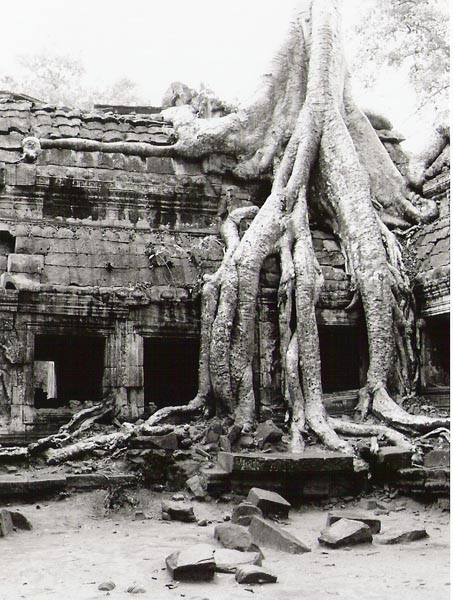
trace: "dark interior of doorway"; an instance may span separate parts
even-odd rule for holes
[[[198,372],[199,340],[190,338],[144,338],[144,394],[145,408],[153,404],[160,408],[169,406],[186,404],[196,396],[198,385]]]
[[[360,388],[360,361],[359,328],[350,326],[319,326],[319,335],[322,384],[324,393],[330,393],[349,390],[354,390]]]
[[[34,361],[54,361],[55,365],[57,385],[57,399],[48,398],[44,392],[35,389],[35,408],[50,408],[67,405],[70,400],[99,402],[102,398],[102,383],[104,359],[105,338],[98,336],[66,335],[36,335],[35,342]]]

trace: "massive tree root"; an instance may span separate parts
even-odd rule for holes
[[[234,415],[235,424],[245,432],[254,426],[256,412],[252,365],[255,349],[255,323],[260,270],[267,256],[278,251],[282,270],[279,291],[279,336],[282,371],[282,390],[292,413],[291,449],[302,450],[306,428],[314,432],[327,448],[349,452],[353,449],[340,435],[383,435],[391,444],[408,445],[407,439],[396,429],[424,431],[447,424],[447,420],[408,415],[389,395],[388,386],[390,375],[398,392],[412,393],[416,369],[411,338],[413,331],[413,303],[398,244],[389,226],[429,222],[437,216],[436,204],[409,191],[365,115],[356,106],[350,94],[350,84],[341,46],[338,3],[334,0],[308,0],[302,3],[283,46],[252,102],[224,118],[196,120],[188,108],[168,109],[167,116],[175,125],[178,140],[172,151],[191,158],[217,153],[233,156],[238,160],[232,174],[242,178],[256,178],[272,173],[272,191],[260,210],[245,209],[228,212],[221,229],[227,248],[220,270],[206,279],[202,295],[200,371],[200,389],[197,398],[187,407],[168,408],[154,414],[148,422],[151,426],[179,413],[200,410],[213,397],[217,411]],[[336,234],[346,255],[352,280],[362,303],[367,327],[370,358],[366,384],[360,392],[358,411],[361,423],[349,424],[328,418],[322,401],[321,368],[315,306],[324,281],[314,253],[308,215],[313,214]],[[240,219],[255,217],[241,239],[238,232]],[[362,422],[371,414],[386,425]]]

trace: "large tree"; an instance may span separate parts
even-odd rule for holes
[[[272,191],[261,208],[242,208],[226,213],[221,230],[227,249],[220,270],[206,278],[202,294],[202,317],[198,396],[186,407],[166,408],[149,418],[150,426],[177,412],[198,410],[214,397],[217,411],[234,415],[235,424],[244,432],[255,427],[255,402],[252,367],[255,348],[255,322],[260,270],[269,254],[279,252],[281,273],[278,296],[280,348],[284,397],[292,411],[292,449],[302,449],[307,427],[330,449],[350,451],[350,446],[339,434],[383,434],[396,444],[405,441],[394,429],[423,431],[446,423],[442,420],[407,414],[389,395],[390,378],[397,392],[411,391],[415,368],[412,340],[414,319],[412,299],[399,245],[389,225],[397,223],[400,228],[431,221],[437,217],[436,205],[409,190],[368,120],[351,97],[350,80],[342,48],[339,3],[335,0],[306,0],[301,2],[287,37],[252,101],[221,119],[198,119],[189,109],[169,109],[168,116],[176,126],[178,140],[172,152],[191,158],[217,153],[235,157],[234,176],[244,179],[272,176]],[[335,233],[341,243],[366,320],[370,358],[366,384],[361,390],[358,408],[361,424],[328,419],[322,400],[320,351],[315,308],[324,280],[314,252],[310,227],[311,215]],[[238,233],[241,219],[254,217],[242,239]],[[376,422],[364,421],[372,413]]]
[[[281,272],[278,294],[279,335],[283,393],[291,413],[291,450],[302,450],[308,429],[329,449],[353,452],[344,435],[382,435],[394,444],[409,445],[404,433],[427,430],[448,424],[448,420],[408,414],[390,395],[412,393],[417,364],[413,346],[414,321],[413,300],[399,245],[391,227],[402,229],[437,218],[437,204],[410,191],[366,116],[357,107],[351,95],[350,80],[342,49],[339,0],[302,0],[285,41],[251,101],[223,118],[199,119],[190,106],[166,109],[166,116],[176,127],[177,143],[167,147],[99,143],[86,140],[42,140],[44,148],[54,146],[150,154],[178,155],[192,159],[214,154],[226,157],[224,168],[240,179],[272,178],[271,193],[261,207],[226,208],[220,231],[227,249],[218,272],[205,277],[201,307],[201,336],[198,395],[186,406],[168,407],[154,413],[143,427],[150,431],[181,413],[188,416],[213,405],[217,413],[233,416],[237,432],[253,430],[256,417],[253,375],[256,312],[260,272],[267,256],[279,253]],[[309,220],[314,219],[336,235],[347,258],[348,270],[356,289],[355,302],[362,302],[368,332],[369,362],[366,383],[359,394],[358,423],[329,418],[323,404],[319,342],[315,308],[324,279],[314,251]],[[241,222],[245,219],[252,222],[241,238]],[[94,413],[90,408],[86,414],[92,420]]]

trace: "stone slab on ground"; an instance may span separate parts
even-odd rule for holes
[[[258,507],[262,511],[264,515],[278,515],[287,518],[291,507],[290,503],[280,495],[274,492],[259,488],[252,488],[249,492],[247,499],[248,502]]]
[[[362,522],[348,519],[340,519],[322,531],[318,540],[320,544],[333,548],[337,548],[365,543],[371,543],[373,539],[371,530],[369,526]]]
[[[265,472],[298,473],[334,472],[341,471],[346,471],[353,472],[353,456],[346,456],[342,453],[317,451],[308,451],[300,454],[282,453],[263,454],[259,452],[241,453],[219,452],[218,457],[219,465],[227,472],[243,471],[250,472]]]
[[[425,528],[421,528],[419,529],[415,529],[395,531],[388,531],[385,535],[376,537],[375,541],[380,544],[386,545],[399,544],[403,544],[422,539],[429,537],[429,536]]]
[[[195,544],[183,550],[172,553],[166,559],[166,565],[167,569],[174,580],[183,581],[209,581],[213,579],[215,573],[216,565],[214,557],[214,549],[210,546],[206,544]]]
[[[290,533],[275,524],[260,517],[253,517],[249,529],[250,534],[253,541],[260,546],[277,550],[291,554],[300,554],[310,552],[310,548]]]
[[[327,521],[326,525],[328,527],[332,525],[341,519],[344,519],[361,522],[367,525],[370,529],[372,534],[378,534],[381,530],[381,521],[374,516],[364,512],[354,511],[341,510],[339,511],[333,511],[328,513]]]
[[[253,516],[257,516],[262,517],[263,513],[261,509],[257,506],[250,502],[245,501],[241,503],[234,508],[232,512],[231,521],[232,523],[237,524],[248,527],[250,524]]]
[[[235,577],[237,582],[241,584],[252,584],[275,583],[277,580],[277,576],[276,576],[265,568],[253,565],[247,565],[237,569]]]
[[[216,564],[216,571],[222,573],[235,573],[238,568],[247,564],[256,565],[261,566],[262,562],[261,554],[257,552],[243,552],[236,550],[223,548],[214,550],[214,556]]]
[[[254,549],[254,547],[251,535],[247,529],[239,525],[228,523],[223,523],[216,526],[214,532],[214,538],[218,540],[221,545],[225,548],[237,550],[243,552],[249,551]]]
[[[3,509],[0,512],[0,537],[5,537],[10,534],[13,530],[13,524],[10,511]]]
[[[181,501],[172,501],[162,500],[162,515],[164,516],[168,515],[169,519],[188,523],[196,521],[193,506],[189,503]]]

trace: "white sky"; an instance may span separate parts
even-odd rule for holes
[[[115,79],[126,77],[138,83],[139,92],[152,104],[159,105],[164,92],[172,81],[181,81],[196,88],[202,81],[225,100],[244,99],[251,93],[283,36],[297,0],[230,0],[222,3],[211,0],[90,0],[81,0],[77,3],[66,0],[16,0],[16,2],[3,2],[1,7],[2,31],[0,38],[0,75],[9,73],[17,55],[43,52],[62,53],[81,58],[87,66],[89,79],[98,87],[105,87]],[[360,99],[368,105],[378,106],[400,128],[407,130],[408,98],[398,87],[400,82],[393,81],[385,94]],[[355,19],[364,0],[344,0],[345,21],[349,24]]]

